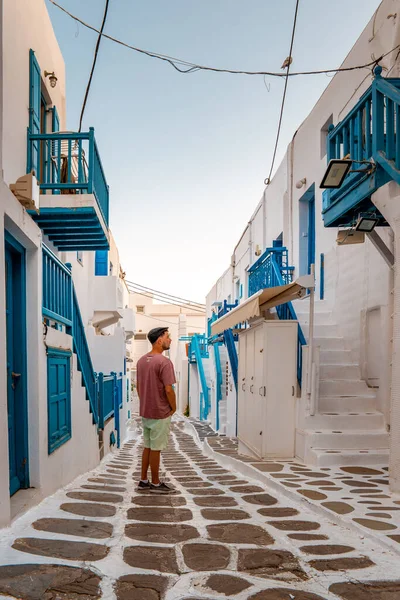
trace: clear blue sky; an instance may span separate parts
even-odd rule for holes
[[[228,266],[233,248],[260,198],[272,158],[284,80],[267,78],[268,92],[262,77],[197,72],[182,76],[166,63],[132,52],[103,38],[82,129],[94,126],[111,193],[111,225],[128,279],[166,292],[201,301],[219,276]],[[295,4],[295,0],[111,0],[105,32],[136,46],[202,64],[234,69],[278,71],[288,54]],[[378,0],[301,0],[293,56],[293,70],[333,68],[341,63],[379,4]],[[48,2],[49,11],[66,64],[68,130],[76,129],[97,35],[77,24]],[[329,81],[326,75],[290,79],[277,161],[278,165],[295,130],[312,108]],[[104,7],[103,0],[57,0],[68,10],[94,26],[100,28]]]

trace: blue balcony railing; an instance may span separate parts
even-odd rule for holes
[[[40,183],[41,193],[64,194],[94,194],[94,195],[107,227],[109,223],[109,190],[94,134],[94,129],[90,128],[89,132],[81,133],[65,133],[31,134],[28,129],[28,145],[27,172],[34,170]]]
[[[363,94],[355,106],[337,126],[331,125],[327,140],[327,160],[349,158],[354,161],[352,169],[340,188],[325,190],[323,194],[323,217],[325,226],[353,225],[359,213],[372,211],[382,220],[380,224],[385,225],[386,221],[371,202],[371,195],[380,187],[392,179],[400,184],[400,136],[396,134],[400,129],[400,78],[381,78],[382,68],[378,66],[375,70],[375,78],[368,90]]]
[[[267,248],[260,258],[248,269],[249,277],[249,296],[264,288],[274,287],[276,285],[285,285],[291,283],[294,267],[288,265],[288,252],[286,247],[275,247]],[[280,277],[283,283],[276,283],[276,279],[272,267],[272,260],[274,260],[280,271]]]
[[[262,289],[286,285],[292,282],[293,273],[294,267],[288,266],[288,253],[286,247],[274,247],[267,249],[254,265],[249,269],[249,296]],[[297,376],[299,384],[301,385],[302,373],[302,349],[306,342],[303,332],[299,323],[298,328],[297,367]],[[282,320],[298,320],[292,303],[290,302],[276,306],[277,316]]]
[[[71,272],[53,253],[47,246],[42,245],[42,266],[43,270],[42,287],[43,298],[42,305],[42,312],[44,317],[68,329],[72,327],[72,283]]]

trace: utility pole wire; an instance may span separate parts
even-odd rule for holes
[[[98,33],[103,37],[126,48],[153,58],[159,59],[168,63],[179,72],[185,74],[192,73],[200,70],[220,73],[269,76],[281,78],[287,77],[285,73],[266,71],[250,71],[227,69],[210,67],[189,62],[182,59],[176,58],[170,56],[149,51],[136,47],[107,34],[103,33],[99,30],[68,11],[54,0],[47,0],[71,18],[89,29]],[[290,77],[302,75],[314,75],[352,71],[373,67],[379,63],[384,58],[396,50],[400,49],[400,43],[387,52],[382,54],[376,59],[364,64],[340,68],[298,72],[289,72]],[[182,65],[190,68],[185,69],[181,69],[176,65]]]
[[[289,55],[284,64],[286,64],[286,75],[282,100],[279,121],[278,128],[272,161],[269,174],[267,180],[266,178],[266,183],[270,183],[272,175],[276,157],[279,142],[282,123],[285,103],[288,83],[290,68],[292,61],[292,54],[295,34],[297,19],[299,4],[299,0],[296,0],[296,4],[292,32],[290,48]]]
[[[105,8],[102,22],[98,37],[96,44],[93,60],[92,66],[88,82],[86,89],[82,107],[80,116],[79,127],[79,132],[81,132],[82,127],[82,123],[87,101],[90,89],[95,68],[97,60],[99,48],[103,34],[104,27],[106,22],[109,5],[110,0],[106,0]]]

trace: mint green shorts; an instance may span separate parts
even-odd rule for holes
[[[144,447],[156,451],[161,451],[167,448],[170,430],[171,416],[164,419],[151,419],[142,417],[142,422],[144,443]]]

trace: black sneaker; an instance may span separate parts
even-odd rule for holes
[[[151,486],[149,481],[145,482],[144,481],[140,481],[136,489],[136,491],[140,492],[141,491],[149,491]]]
[[[176,489],[168,485],[164,482],[162,482],[158,485],[150,484],[150,491],[151,493],[164,494],[169,494],[176,493]]]

